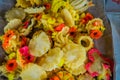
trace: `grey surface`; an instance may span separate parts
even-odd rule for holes
[[[13,5],[15,2],[15,0],[0,0],[0,16],[4,16],[4,13],[12,7],[15,5]]]
[[[120,12],[120,4],[115,3],[117,2],[112,2],[112,0],[105,0],[105,11],[108,12]]]
[[[89,10],[95,17],[99,17],[104,20],[104,22],[106,29],[104,34],[103,37],[98,40],[95,40],[95,47],[99,49],[104,55],[111,58],[112,59],[114,59],[116,64],[115,63],[114,80],[120,80],[120,75],[119,77],[120,71],[120,46],[119,48],[120,44],[120,12],[119,14],[120,9],[120,5],[115,4],[117,3],[112,3],[112,1],[110,0],[93,0],[95,5],[96,6],[89,9]],[[5,12],[10,9],[13,5],[14,4],[14,0],[0,0],[0,35],[3,34],[3,27],[4,27],[6,23],[4,17]],[[1,62],[4,52],[0,46],[0,60]]]
[[[113,0],[105,0],[105,9],[104,9],[110,23],[112,30],[111,28],[112,32],[113,47],[115,48],[113,48],[114,54],[113,59],[114,57],[115,62],[114,73],[114,80],[120,80],[120,75],[119,77],[120,71],[120,4],[118,4],[114,2],[111,1]]]
[[[119,77],[120,71],[120,13],[108,13],[107,15],[110,21],[111,27],[112,25],[112,31],[113,41],[114,45],[113,43],[114,48],[114,52],[115,66],[116,66],[115,71],[115,77],[114,75],[115,79],[116,80],[120,80],[120,75]]]

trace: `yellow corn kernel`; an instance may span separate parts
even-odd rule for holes
[[[56,18],[48,18],[47,22],[49,23],[47,24],[54,24],[56,20],[54,19]]]
[[[15,57],[15,53],[13,52],[11,53],[10,53],[8,57],[10,58],[8,59],[13,59]]]

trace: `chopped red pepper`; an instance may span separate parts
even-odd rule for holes
[[[87,17],[89,21],[90,20],[93,19],[93,15],[92,15],[89,13],[87,13],[86,15],[86,19]]]
[[[2,44],[2,46],[4,49],[5,51],[9,45],[10,47],[9,42],[9,41],[15,34],[16,33],[12,30],[8,30],[3,37],[3,41],[4,40]]]
[[[85,19],[83,19],[82,18],[81,23],[86,24],[87,23]]]
[[[70,34],[72,32],[76,32],[78,30],[74,27],[71,27],[69,30]]]
[[[15,34],[16,33],[12,30],[8,30],[3,37],[4,40],[10,40]]]
[[[22,47],[27,45],[27,38],[23,36],[22,35],[20,47]]]
[[[29,54],[26,56],[25,55],[25,59],[26,63],[32,62],[36,59],[35,58],[33,55]]]
[[[83,19],[82,18],[80,22],[83,24],[87,24],[89,20],[93,19],[93,17],[90,13],[86,13],[85,17]]]
[[[76,36],[75,32],[78,30],[74,27],[71,27],[69,30],[69,32],[70,36],[75,37]]]
[[[12,71],[16,70],[17,66],[17,64],[16,60],[12,59],[13,60],[8,60],[7,64],[6,65],[6,69],[9,71],[7,72],[12,72]]]
[[[49,31],[48,29],[47,34],[51,36],[49,37],[52,37],[52,33],[53,33],[50,29]]]
[[[48,10],[51,8],[51,4],[49,3],[44,3],[45,8]]]
[[[99,39],[102,35],[103,33],[99,30],[91,30],[90,33],[90,37],[94,39]]]
[[[9,40],[4,40],[4,42],[2,44],[3,49],[6,50],[9,45]]]
[[[23,28],[27,29],[25,28],[28,28],[29,23],[28,19],[25,23],[24,21]]]
[[[60,80],[58,76],[52,76],[54,77],[50,78],[50,80]]]
[[[38,14],[35,14],[34,17],[38,20],[40,20],[42,17],[42,13]]]
[[[63,23],[61,24],[56,27],[55,26],[55,31],[59,31],[58,32],[62,30],[63,28],[64,26],[65,28],[65,24]]]

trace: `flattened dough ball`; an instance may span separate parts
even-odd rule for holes
[[[44,32],[42,31],[38,31],[40,32],[36,32],[33,36],[33,37],[30,41],[29,45],[29,49],[31,54],[37,57],[41,57],[43,55],[50,49],[51,45],[48,35]]]

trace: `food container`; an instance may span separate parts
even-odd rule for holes
[[[110,0],[93,0],[93,3],[96,5],[94,6],[90,8],[89,7],[89,12],[91,12],[95,17],[99,17],[99,18],[103,19],[105,27],[106,27],[106,29],[103,36],[98,40],[94,40],[95,44],[95,47],[101,51],[99,52],[102,52],[105,56],[110,58],[114,60],[115,65],[114,67],[113,76],[111,80],[120,80],[120,75],[119,77],[120,69],[119,71],[120,67],[119,57],[120,55],[119,53],[120,47],[119,48],[120,42],[120,26],[119,28],[120,24],[120,5],[117,5],[119,4],[113,2]],[[3,29],[7,22],[5,20],[4,16],[5,12],[13,7],[15,3],[15,0],[0,0],[0,35],[3,34]],[[3,50],[1,46],[0,47],[0,63],[5,59],[3,59],[5,55]],[[116,7],[113,7],[114,6]]]

